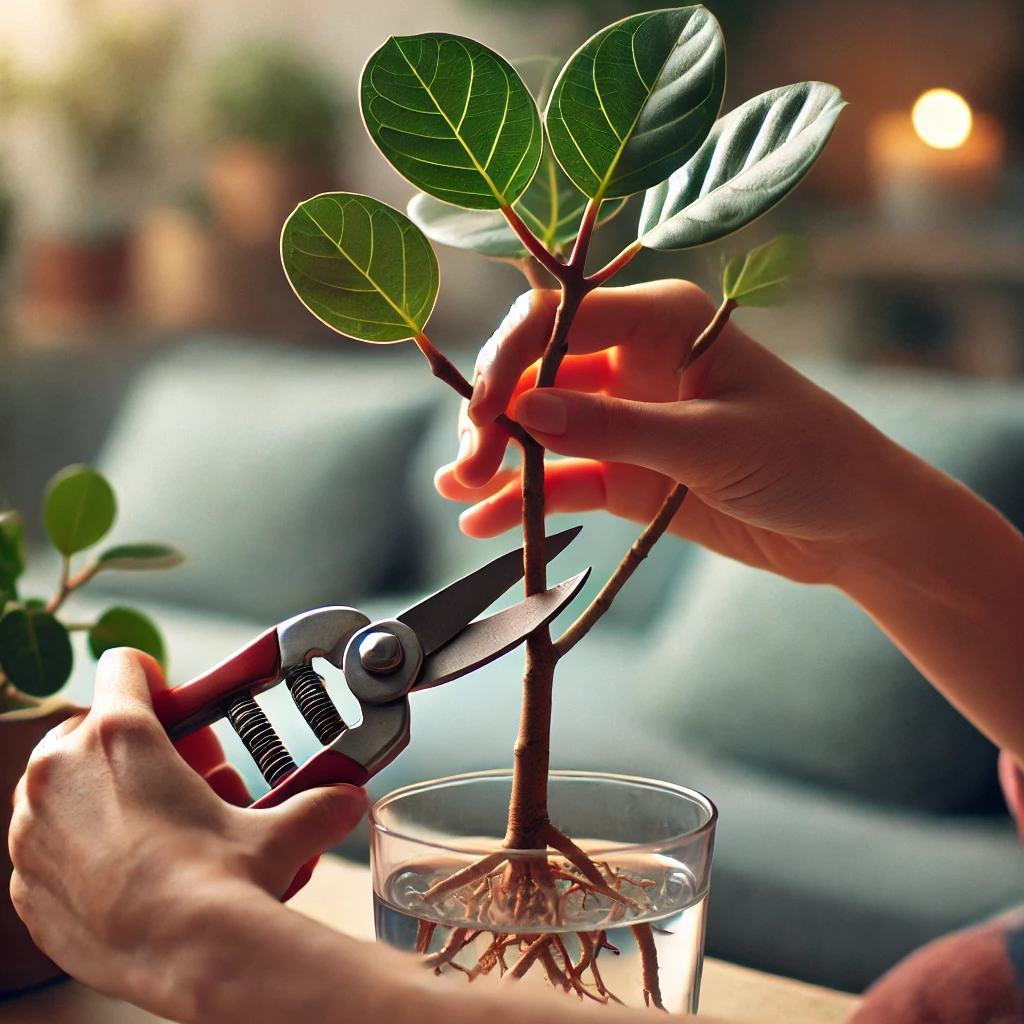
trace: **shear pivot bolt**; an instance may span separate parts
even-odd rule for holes
[[[373,632],[368,634],[360,641],[358,650],[362,667],[373,674],[386,674],[394,671],[402,664],[404,657],[402,646],[398,637],[388,632]]]

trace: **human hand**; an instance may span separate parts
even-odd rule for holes
[[[580,512],[601,508],[637,522],[649,522],[676,481],[691,491],[670,531],[741,561],[805,582],[825,582],[895,514],[883,484],[888,477],[896,488],[907,454],[845,406],[729,322],[713,347],[680,376],[677,372],[692,344],[715,314],[707,295],[687,282],[668,280],[618,289],[602,288],[585,298],[569,334],[569,349],[553,389],[531,390],[557,307],[557,292],[533,292],[522,296],[478,358],[474,397],[460,413],[460,458],[438,472],[435,483],[442,496],[472,504],[460,521],[469,536],[489,536],[513,527],[521,518],[519,469],[500,469],[508,434],[492,422],[505,408],[547,449],[572,458],[549,462],[546,477],[547,512]]]
[[[310,790],[273,809],[252,810],[233,805],[247,801],[244,788],[210,729],[194,734],[175,749],[153,713],[151,693],[165,685],[157,662],[145,655],[123,649],[106,653],[98,664],[93,709],[70,719],[46,736],[32,756],[17,790],[9,840],[12,863],[11,897],[37,944],[68,973],[100,990],[144,1005],[174,1008],[181,994],[172,990],[171,963],[179,963],[183,949],[198,960],[209,955],[195,921],[224,888],[250,887],[253,900],[280,898],[301,866],[341,839],[355,826],[367,806],[364,791],[346,785]]]

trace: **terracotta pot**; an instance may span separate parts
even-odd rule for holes
[[[125,298],[128,247],[126,236],[119,235],[90,241],[57,237],[37,236],[29,239],[26,244],[24,278],[24,301],[32,306],[72,310],[95,310],[117,306]]]
[[[10,822],[13,792],[34,747],[48,731],[80,709],[59,697],[53,697],[36,707],[0,714],[0,821],[5,841]],[[3,880],[0,898],[0,995],[37,985],[60,976],[62,971],[34,945],[28,931],[15,912],[8,894],[8,882],[13,869],[10,861],[6,840],[0,850],[0,876]]]
[[[335,175],[322,161],[276,151],[258,143],[239,141],[222,145],[210,154],[205,175],[206,191],[215,222],[227,237],[243,244],[272,246],[275,254],[282,224],[299,202],[335,186]]]

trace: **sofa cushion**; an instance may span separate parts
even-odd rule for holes
[[[189,558],[185,566],[166,573],[106,573],[94,582],[101,589],[271,622],[318,604],[351,603],[386,586],[401,585],[408,554],[409,506],[404,489],[412,451],[437,398],[429,374],[409,372],[412,354],[394,350],[363,357],[301,351],[211,338],[188,344],[157,359],[142,374],[124,406],[98,463],[117,489],[120,509],[114,540],[160,540],[179,546]]]
[[[942,698],[859,609],[834,590],[802,586],[702,552],[667,608],[645,673],[651,720],[688,744],[746,764],[827,786],[875,802],[935,812],[984,811],[999,805],[994,748]],[[812,374],[897,440],[962,480],[1020,523],[1024,517],[1024,388],[891,372],[815,370]]]

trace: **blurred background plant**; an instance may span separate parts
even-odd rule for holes
[[[144,651],[166,666],[165,647],[159,630],[149,617],[135,609],[117,604],[87,623],[70,620],[63,614],[66,601],[100,573],[113,570],[132,571],[174,568],[184,560],[180,552],[169,546],[150,543],[116,545],[103,550],[72,574],[72,557],[92,548],[108,533],[116,517],[116,501],[113,489],[101,473],[83,464],[62,469],[47,485],[42,516],[49,540],[60,556],[60,568],[54,593],[48,600],[20,595],[18,582],[27,569],[24,530],[20,516],[15,511],[0,512],[0,713],[38,706],[42,699],[56,693],[69,679],[74,664],[71,632],[84,632],[90,652],[97,659],[109,648],[127,646]]]

